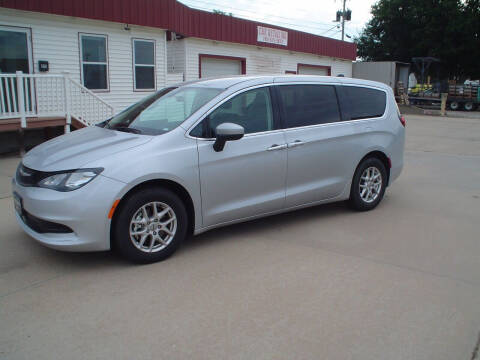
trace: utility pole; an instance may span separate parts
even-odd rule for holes
[[[351,13],[352,13],[350,9],[346,9],[346,0],[342,0],[343,2],[343,9],[336,12],[336,18],[335,22],[340,22],[341,20],[341,29],[342,33],[341,40],[344,41],[345,35],[345,21],[350,21],[351,19]],[[347,35],[347,37],[351,37],[349,36]]]

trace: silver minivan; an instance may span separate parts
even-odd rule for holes
[[[374,209],[383,197],[386,187],[398,177],[403,167],[405,121],[398,109],[391,88],[380,83],[348,78],[291,75],[239,77],[194,81],[162,89],[98,125],[69,133],[37,146],[24,157],[12,182],[17,221],[26,233],[48,247],[71,251],[99,251],[113,248],[135,262],[153,262],[169,257],[187,236],[217,227],[283,212],[336,201],[348,200],[352,207],[361,211]]]

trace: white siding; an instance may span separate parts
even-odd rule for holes
[[[166,86],[177,85],[175,84],[181,83],[184,81],[183,78],[183,73],[168,73],[167,75],[167,79]]]
[[[50,68],[49,73],[59,73],[63,71],[69,71],[74,79],[80,82],[79,47],[79,32],[108,35],[109,76],[110,92],[98,92],[99,96],[112,105],[118,111],[152,92],[133,91],[132,48],[132,38],[140,38],[156,40],[156,79],[157,89],[164,87],[166,67],[165,40],[165,31],[160,29],[135,26],[130,25],[131,31],[124,30],[124,24],[93,20],[29,12],[0,8],[0,25],[27,27],[32,30],[32,40],[34,72],[38,73],[38,60],[48,60]]]
[[[319,56],[311,54],[293,52],[262,47],[251,46],[207,40],[192,38],[181,39],[176,42],[183,42],[185,47],[187,61],[184,68],[185,80],[191,80],[198,79],[199,65],[199,54],[207,54],[239,57],[246,58],[246,75],[271,74],[285,74],[285,71],[297,71],[297,64],[301,64],[322,65],[331,67],[331,75],[335,76],[342,74],[347,77],[352,77],[352,61]]]
[[[185,42],[181,40],[172,40],[167,42],[167,65],[168,73],[183,73],[185,68],[186,57],[185,48]]]

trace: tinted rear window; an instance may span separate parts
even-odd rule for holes
[[[290,128],[335,122],[340,121],[340,117],[335,89],[332,85],[282,85],[278,87],[280,95],[284,108],[286,128]]]
[[[384,114],[386,106],[386,93],[383,91],[369,88],[350,86],[345,86],[343,87],[346,98],[346,105],[348,109],[349,116],[351,120],[380,117]]]

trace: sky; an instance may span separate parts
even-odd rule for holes
[[[340,27],[337,28],[338,23],[333,22],[336,16],[336,11],[341,9],[343,5],[343,0],[179,0],[186,5],[195,8],[209,11],[216,9],[230,13],[234,16],[263,22],[325,36],[340,39],[341,35]],[[352,20],[346,23],[345,28],[345,32],[353,38],[359,34],[364,26],[370,18],[370,9],[376,0],[347,0],[345,7],[352,10]],[[345,41],[353,41],[347,37]]]

